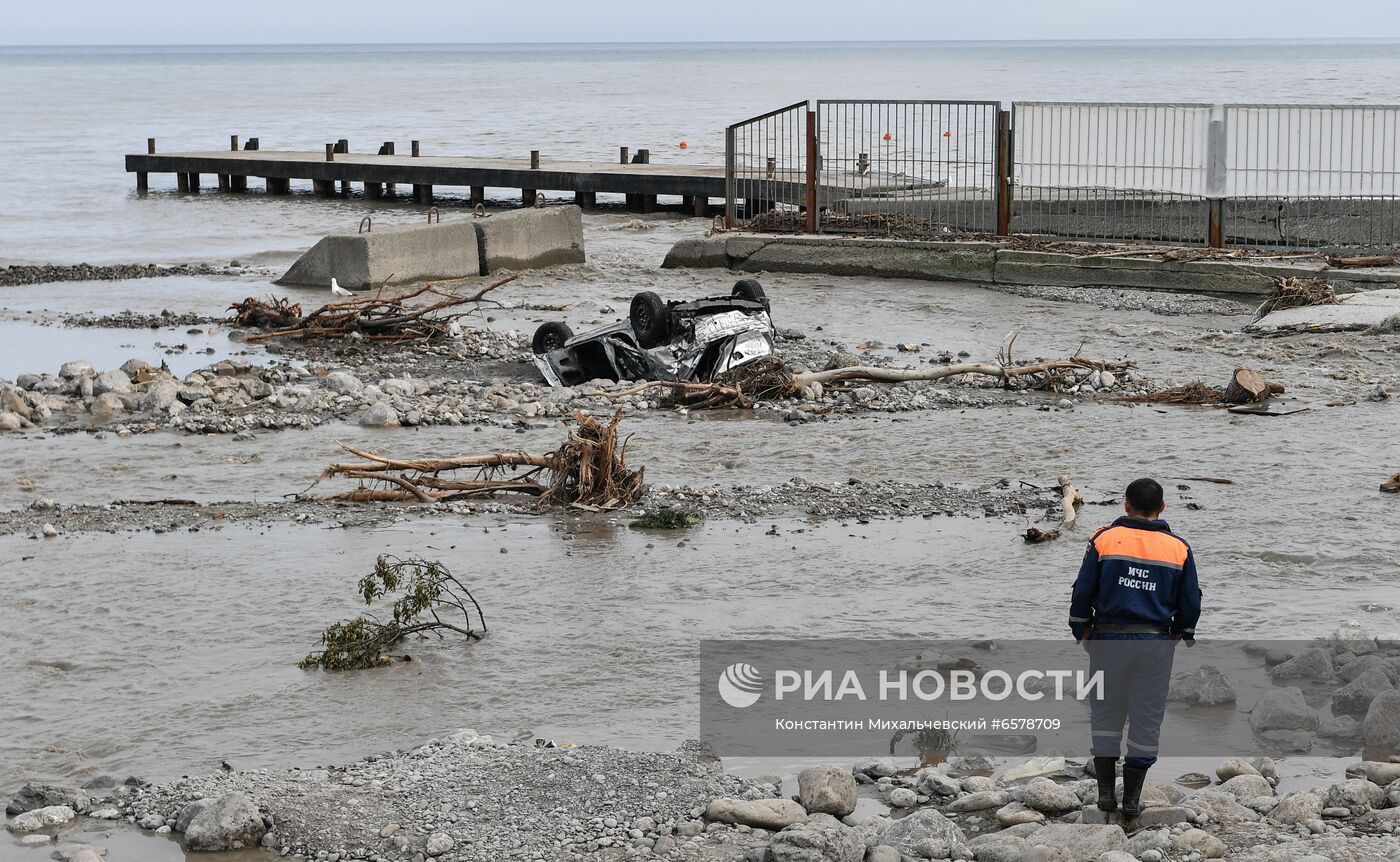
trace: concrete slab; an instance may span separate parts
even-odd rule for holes
[[[1245,331],[1252,334],[1277,335],[1309,332],[1374,331],[1391,332],[1400,331],[1400,289],[1380,289],[1339,295],[1339,304],[1284,309],[1272,312],[1246,326]]]
[[[491,217],[472,220],[478,236],[481,276],[504,269],[517,270],[585,262],[581,207],[566,205],[517,210],[495,214]]]

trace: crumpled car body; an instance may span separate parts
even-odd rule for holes
[[[551,386],[575,386],[593,379],[710,382],[722,373],[774,353],[774,329],[766,303],[730,295],[669,304],[670,338],[664,343],[644,347],[629,318],[569,338],[560,348],[534,354],[534,362]]]

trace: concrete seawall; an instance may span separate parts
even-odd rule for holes
[[[1263,296],[1273,289],[1272,276],[1307,278],[1323,275],[1342,290],[1364,290],[1395,286],[1400,280],[1400,269],[1330,269],[1318,260],[1284,265],[1273,261],[1172,261],[1104,255],[1088,256],[1009,249],[990,242],[932,242],[816,236],[729,234],[678,242],[668,253],[663,268],[714,267],[746,272],[790,272],[996,284],[1080,287],[1123,287],[1163,291]]]
[[[585,261],[581,211],[576,205],[508,211],[485,218],[465,218],[437,223],[377,228],[364,233],[327,235],[298,259],[277,283],[326,287],[333,276],[346,289],[363,290],[386,283],[404,283],[485,275],[504,269],[523,270]]]

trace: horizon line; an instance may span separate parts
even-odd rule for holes
[[[309,42],[297,41],[275,42],[158,42],[64,43],[0,43],[0,49],[101,48],[227,48],[306,47],[320,48],[351,47],[462,47],[565,46],[569,47],[663,45],[717,46],[741,44],[748,45],[876,44],[880,45],[1021,44],[1042,44],[1126,43],[1147,44],[1198,43],[1203,44],[1278,43],[1322,44],[1331,43],[1383,43],[1400,41],[1400,35],[1377,36],[1168,37],[1003,38],[999,39],[772,39],[682,40],[633,39],[598,41],[566,41],[544,40],[473,42],[446,41],[406,42]]]

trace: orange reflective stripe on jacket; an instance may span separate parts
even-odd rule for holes
[[[1150,565],[1160,565],[1179,570],[1184,566],[1189,552],[1187,544],[1175,536],[1165,532],[1152,531],[1120,526],[1111,526],[1097,533],[1092,541],[1101,561],[1113,559]]]

